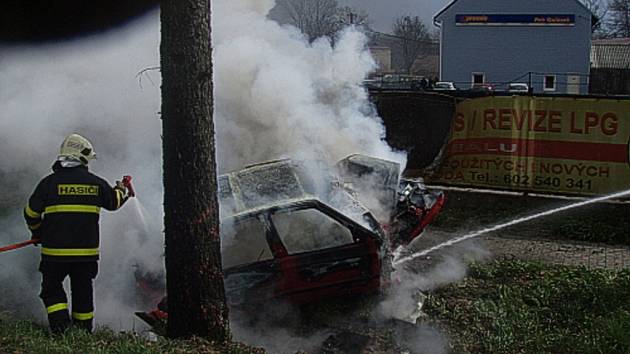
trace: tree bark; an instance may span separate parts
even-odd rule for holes
[[[210,0],[162,0],[161,5],[161,22],[162,34],[161,47],[163,146],[164,194],[167,288],[169,316],[168,321],[168,336],[174,338],[197,336],[220,342],[229,340],[228,310],[226,305],[221,263],[214,132],[213,120]]]

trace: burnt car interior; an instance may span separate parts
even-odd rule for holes
[[[224,220],[222,224],[222,251],[227,295],[231,305],[256,293],[257,300],[270,297],[281,298],[294,302],[309,301],[335,293],[349,293],[365,291],[365,285],[377,289],[379,285],[379,271],[377,251],[381,240],[380,236],[358,224],[317,200],[313,199],[274,206],[257,213],[241,216],[236,220]],[[257,281],[252,282],[252,273],[258,274]],[[243,274],[247,276],[247,281],[242,281]]]

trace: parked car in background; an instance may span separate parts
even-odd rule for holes
[[[369,90],[370,89],[380,89],[382,86],[382,79],[381,77],[377,77],[379,78],[366,79],[362,81],[363,86]]]
[[[387,74],[382,77],[382,82],[381,89],[402,90],[420,90],[422,87],[422,80],[425,80],[428,86],[428,80],[421,76],[398,74]]]
[[[429,80],[425,77],[423,77],[419,79],[414,79],[411,83],[411,89],[415,91],[425,91],[429,89]]]
[[[471,87],[470,91],[473,92],[490,93],[495,91],[495,89],[493,85],[485,83],[481,84],[476,84]]]
[[[457,89],[456,88],[453,82],[437,82],[433,85],[432,89],[435,91],[454,91]]]
[[[528,85],[524,83],[509,83],[507,89],[508,92],[513,93],[528,93],[529,89]]]

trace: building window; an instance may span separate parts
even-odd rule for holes
[[[485,82],[485,74],[481,72],[473,72],[472,75],[472,87],[479,86],[483,85]]]
[[[556,89],[556,76],[554,75],[545,75],[544,80],[544,91],[555,91]]]

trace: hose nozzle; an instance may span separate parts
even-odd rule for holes
[[[122,184],[126,187],[128,191],[128,195],[131,197],[135,197],[136,196],[135,191],[133,187],[131,182],[132,178],[130,175],[124,175],[122,179]]]

